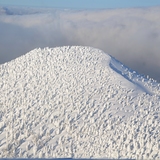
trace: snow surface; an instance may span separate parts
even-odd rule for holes
[[[71,46],[64,47],[36,49],[16,59],[4,64],[0,65],[0,158],[61,158],[131,158],[156,159],[160,158],[160,100],[160,85],[153,80],[142,76],[124,66],[124,65],[102,51],[91,47]]]

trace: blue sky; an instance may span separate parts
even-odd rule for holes
[[[43,7],[50,7],[67,8],[86,8],[90,9],[95,8],[120,8],[137,7],[142,7],[155,6],[160,5],[160,0],[0,0],[0,5],[15,5],[26,6]]]

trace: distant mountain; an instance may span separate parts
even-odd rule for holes
[[[73,46],[64,47],[36,49],[16,59],[4,64],[0,65],[0,158],[19,158],[80,158],[121,158],[156,159],[160,158],[160,85],[155,81],[151,79],[143,77],[125,66],[112,57],[100,50],[91,47]]]
[[[0,15],[29,15],[33,14],[42,13],[36,8],[33,9],[33,8],[21,6],[20,8],[16,6],[4,7],[0,6]],[[42,10],[43,12],[43,9]]]

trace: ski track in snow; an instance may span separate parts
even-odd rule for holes
[[[0,65],[0,158],[94,158],[123,158],[156,159],[160,158],[160,117],[160,85],[151,79],[147,79],[126,67],[112,57],[97,49],[89,47],[75,46],[71,47],[64,47],[36,49],[16,59],[4,64]]]

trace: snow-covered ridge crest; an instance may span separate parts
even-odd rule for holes
[[[67,67],[73,67],[73,74],[75,70],[75,68],[81,68],[85,72],[87,67],[89,69],[94,66],[93,70],[103,70],[105,65],[105,70],[110,70],[112,69],[119,74],[124,78],[121,83],[122,86],[123,81],[127,81],[124,79],[126,79],[134,84],[133,77],[135,80],[135,76],[139,77],[135,71],[132,71],[121,63],[109,55],[100,50],[90,47],[79,46],[75,46],[69,47],[71,46],[64,46],[66,47],[48,48],[48,47],[43,49],[39,48],[33,50],[25,55],[20,57],[15,60],[13,60],[13,63],[19,63],[18,61],[22,62],[22,66],[28,62],[29,66],[31,61],[33,64],[41,62],[40,58],[42,58],[44,62],[43,64],[37,65],[35,66],[40,67],[41,65],[45,65],[47,66],[50,61],[49,62],[48,59],[52,59],[51,63],[52,62],[54,64],[50,64],[50,65],[54,66],[61,65],[57,63],[62,63],[62,70],[63,66]],[[138,80],[142,81],[146,81],[147,79],[144,80],[144,76],[142,79],[142,77]],[[139,88],[144,88],[143,86],[139,85]],[[144,91],[148,92],[151,92],[144,89]],[[119,80],[120,76],[116,79]],[[113,77],[113,73],[111,71],[112,75]],[[131,84],[128,86],[131,87]],[[10,62],[11,64],[12,66],[12,62]],[[126,84],[125,82],[125,86],[127,86]],[[57,60],[58,57],[58,62]],[[85,74],[84,72],[82,73]]]
[[[137,158],[160,158],[159,151],[159,115],[160,108],[159,85],[151,79],[146,79],[123,65],[112,57],[100,50],[91,47],[73,46],[67,46],[63,47],[36,49],[10,62],[0,65],[0,137],[0,157],[21,157],[25,158],[30,157],[39,157],[65,158],[69,157],[76,158]]]

